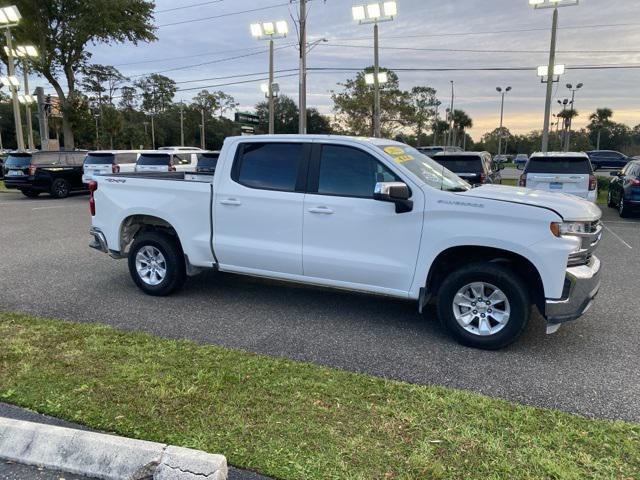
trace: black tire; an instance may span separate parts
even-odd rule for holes
[[[625,202],[624,197],[625,196],[621,196],[618,205],[618,212],[620,217],[623,218],[627,218],[630,216],[630,212],[628,207]]]
[[[521,278],[506,265],[498,263],[482,262],[463,266],[446,277],[439,290],[437,305],[439,319],[447,331],[460,343],[469,347],[491,350],[503,348],[517,340],[525,328],[529,320],[531,311],[531,302],[527,287]],[[503,328],[494,334],[483,336],[469,332],[462,327],[455,318],[453,303],[456,295],[460,289],[474,282],[483,282],[495,286],[503,292],[509,302],[511,313],[508,320]]]
[[[607,197],[607,206],[610,208],[615,208],[616,206],[615,202],[613,202],[612,197],[611,189],[609,189]]]
[[[169,234],[149,231],[139,234],[134,241],[128,255],[128,264],[130,273],[132,278],[136,284],[144,293],[154,296],[166,296],[182,288],[186,279],[186,267],[183,252],[177,240]],[[151,247],[159,250],[164,258],[166,273],[161,282],[156,285],[151,285],[144,280],[138,272],[136,259],[139,252],[146,247]]]
[[[50,190],[50,195],[54,198],[58,199],[62,199],[68,197],[70,189],[68,181],[64,179],[57,179],[53,181]]]
[[[28,189],[24,189],[20,192],[24,195],[29,198],[34,198],[38,197],[41,192],[39,191],[32,190]]]

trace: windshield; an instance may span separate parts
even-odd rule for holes
[[[533,157],[528,161],[526,168],[526,173],[564,174],[592,174],[593,172],[591,164],[588,158],[584,157]]]
[[[5,167],[18,167],[20,168],[28,166],[30,164],[32,157],[30,154],[9,154],[5,162]]]
[[[91,165],[112,164],[114,161],[114,155],[111,153],[91,153],[86,156],[84,163],[86,165]]]
[[[169,154],[141,154],[138,159],[137,164],[140,165],[161,165],[166,166],[170,165],[170,158],[171,158]]]
[[[457,174],[470,173],[483,173],[481,158],[477,156],[469,156],[446,154],[448,155],[440,155],[433,157],[436,162],[444,166],[449,170]]]
[[[465,191],[471,189],[470,185],[452,172],[410,146],[404,145],[383,145],[378,147],[383,150],[398,166],[412,173],[428,185],[439,190],[452,191]]]

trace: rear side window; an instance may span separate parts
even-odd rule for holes
[[[351,147],[328,145],[324,145],[322,149],[319,168],[318,193],[322,194],[366,198],[373,198],[374,189],[377,182],[390,182],[399,181],[398,177],[373,157],[365,152]]]
[[[187,165],[191,164],[192,154],[175,154],[174,157],[174,165]]]
[[[584,157],[531,157],[526,167],[526,173],[538,173],[561,174],[593,174],[591,163],[588,158]]]
[[[135,164],[136,160],[137,154],[133,152],[128,152],[126,153],[118,153],[114,155],[115,159],[115,163],[119,165],[124,164]]]
[[[90,153],[85,157],[84,164],[87,165],[95,165],[114,164],[114,155],[110,153]]]
[[[65,163],[63,165],[72,166],[82,166],[85,158],[86,154],[80,153],[67,153],[60,155],[60,161]]]
[[[203,154],[198,154],[198,167],[203,168],[212,169],[216,168],[219,156],[219,153],[207,153]]]
[[[159,154],[148,153],[144,154],[141,154],[138,159],[137,162],[138,165],[151,165],[170,166],[170,158],[171,158],[170,154]]]
[[[482,161],[481,157],[468,156],[452,155],[446,154],[448,155],[439,155],[433,158],[437,162],[452,172],[457,173],[482,173],[483,171]]]
[[[304,159],[304,145],[300,143],[247,143],[240,146],[240,154],[234,166],[233,179],[243,185],[253,188],[293,192],[295,191],[300,169]]]
[[[60,164],[61,162],[60,153],[51,153],[45,152],[43,153],[38,153],[33,155],[33,164],[40,165],[49,165]]]

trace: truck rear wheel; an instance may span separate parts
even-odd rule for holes
[[[54,198],[59,199],[66,198],[69,194],[70,189],[67,180],[61,178],[54,180],[51,186],[50,191],[50,195]]]
[[[441,322],[447,330],[459,343],[471,347],[485,349],[500,349],[512,343],[519,337],[526,326],[530,317],[531,305],[529,294],[526,286],[520,277],[511,270],[508,266],[493,262],[472,263],[455,271],[445,278],[438,292],[438,315]]]
[[[186,268],[182,250],[176,239],[170,235],[159,232],[143,232],[136,237],[128,255],[128,263],[131,276],[138,287],[148,295],[157,296],[166,296],[180,289],[184,284],[186,277]]]

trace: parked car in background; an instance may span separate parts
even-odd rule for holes
[[[139,151],[106,150],[102,151],[94,151],[87,153],[83,165],[83,173],[82,180],[85,184],[94,179],[94,175],[99,175],[123,172],[123,173],[134,172]]]
[[[502,155],[497,155],[493,157],[494,164],[495,163],[506,163],[510,161],[510,157],[509,155],[501,154]]]
[[[528,161],[520,178],[519,186],[535,189],[575,195],[593,202],[597,200],[597,180],[588,156],[584,153],[558,152],[550,152],[546,153],[534,153]]]
[[[66,198],[70,192],[87,190],[82,180],[83,170],[83,163],[87,152],[62,152],[38,152],[34,153],[22,152],[13,152],[9,154],[4,165],[5,179],[5,186],[9,189],[19,189],[26,197],[35,197],[42,193],[48,193],[55,198]]]
[[[4,163],[6,159],[7,155],[8,154],[2,153],[0,153],[0,179],[3,179],[4,177]]]
[[[523,169],[529,159],[528,155],[526,154],[517,154],[514,160],[514,163],[517,169]]]
[[[462,148],[455,146],[430,146],[426,147],[417,147],[416,150],[425,155],[430,156],[443,152],[462,152],[463,150]]]
[[[220,151],[213,151],[211,152],[205,152],[197,154],[198,160],[196,168],[196,172],[201,173],[215,173],[215,171],[220,154]]]
[[[627,217],[634,213],[640,212],[640,159],[629,162],[621,171],[611,172],[612,179],[610,184],[607,203],[609,207],[618,209],[620,217]]]
[[[140,153],[136,162],[135,172],[164,172],[187,171],[195,171],[197,165],[198,159],[197,155],[203,151],[194,151],[159,150],[155,151],[147,151]]]
[[[617,151],[605,150],[588,151],[587,154],[588,155],[594,170],[603,169],[612,169],[621,170],[631,159],[627,156]]]
[[[495,184],[502,183],[501,173],[500,172],[505,166],[493,162],[491,154],[487,152],[457,152],[455,153],[441,153],[431,156],[435,161],[468,182],[474,186],[485,184]]]

